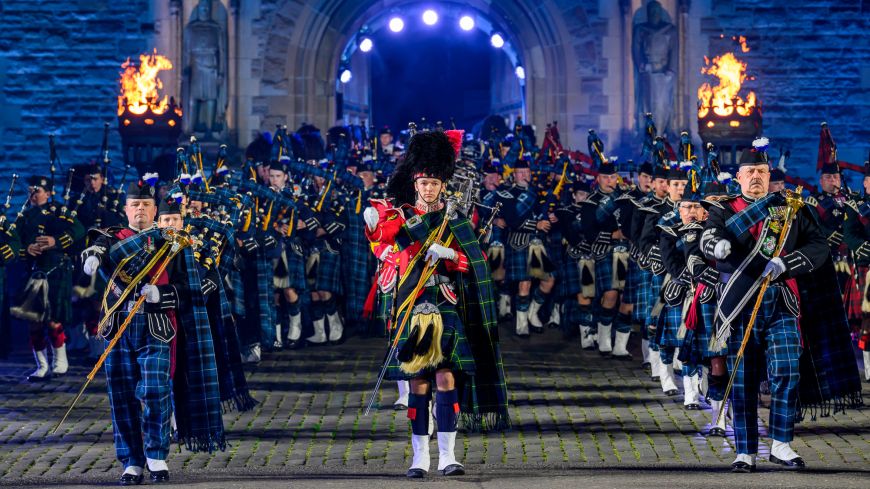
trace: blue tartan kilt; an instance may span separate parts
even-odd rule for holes
[[[559,270],[558,290],[561,297],[567,299],[575,298],[581,291],[581,279],[579,261],[570,257],[565,255],[561,263]]]
[[[612,252],[608,252],[605,256],[595,261],[595,277],[596,297],[601,297],[606,291],[614,290],[612,285],[613,275],[613,256]]]
[[[554,278],[559,278],[562,274],[562,269],[566,262],[563,259],[563,247],[561,243],[561,238],[557,238],[556,236],[549,236],[545,243],[548,257],[554,266],[554,271],[550,274]]]
[[[630,258],[626,280],[626,284],[623,293],[624,302],[630,304],[638,304],[641,286],[640,281],[643,277],[641,275],[642,271],[635,261]]]
[[[715,326],[715,318],[717,305],[715,300],[705,304],[699,304],[701,318],[696,324],[695,335],[695,340],[693,343],[693,348],[697,348],[704,359],[709,359],[715,357],[728,355],[728,350],[727,346],[721,350],[715,351],[709,349],[709,344],[713,334]]]
[[[683,341],[677,337],[682,321],[682,305],[672,306],[665,305],[658,320],[656,340],[656,344],[662,347],[679,347]]]
[[[319,263],[316,271],[312,271],[308,281],[309,289],[315,291],[325,291],[337,294],[341,293],[340,272],[341,272],[340,261],[340,254],[332,252],[324,248],[319,251]]]
[[[455,374],[460,372],[470,376],[475,373],[475,362],[464,330],[464,326],[456,310],[455,306],[441,299],[439,287],[427,287],[422,296],[418,298],[416,304],[427,301],[438,305],[443,324],[443,332],[441,338],[441,346],[444,359],[440,364],[433,368],[427,368],[419,372],[411,374],[406,373],[400,369],[398,360],[395,353],[390,359],[385,378],[389,380],[408,380],[422,377],[431,381],[435,381],[435,372],[439,369],[449,369]],[[400,351],[408,337],[411,329],[410,324],[412,319],[410,317],[403,330],[397,346],[396,352]],[[401,323],[404,312],[397,320],[397,326]]]
[[[505,248],[505,277],[508,282],[516,282],[533,280],[529,273],[528,264],[528,255],[529,251],[528,247],[520,250],[515,250],[508,244]]]
[[[650,315],[659,295],[664,278],[664,274],[658,276],[647,270],[639,270],[639,281],[637,289],[637,298],[634,303],[633,312],[633,316],[635,321],[641,324],[649,324]]]
[[[285,252],[289,282],[289,288],[295,289],[297,292],[305,290],[306,285],[305,276],[305,260],[304,255],[299,254],[288,247]]]

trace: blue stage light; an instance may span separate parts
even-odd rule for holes
[[[526,76],[525,69],[521,66],[517,66],[515,70],[515,73],[517,77],[521,80],[525,80]]]
[[[402,31],[404,27],[404,21],[399,17],[392,17],[389,22],[389,27],[392,32],[397,33]]]
[[[505,42],[503,37],[498,33],[493,33],[490,40],[492,46],[498,49],[502,48],[504,46]]]
[[[361,40],[361,41],[359,45],[360,50],[365,53],[367,53],[371,51],[373,47],[373,42],[370,38],[366,37]]]
[[[349,69],[345,69],[341,72],[340,77],[340,82],[345,84],[349,82],[352,78],[352,74],[350,70]]]
[[[431,9],[427,9],[422,15],[422,19],[425,24],[431,26],[435,25],[438,21],[438,15],[435,11]]]
[[[469,31],[473,29],[475,25],[474,19],[470,16],[466,15],[460,18],[459,23],[460,28],[465,31]]]

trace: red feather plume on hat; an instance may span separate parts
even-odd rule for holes
[[[463,141],[464,135],[465,130],[446,130],[445,133],[448,138],[450,143],[454,150],[456,157],[458,157],[460,153]]]

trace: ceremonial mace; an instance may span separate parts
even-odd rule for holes
[[[410,316],[412,306],[424,284],[434,272],[437,260],[431,263],[426,261],[418,283],[408,297],[398,308],[395,313],[396,319],[403,310],[407,311],[398,327],[390,349],[379,374],[376,384],[370,395],[364,415],[368,415],[376,397],[391,360],[397,350],[398,342]],[[401,279],[407,278],[421,255],[422,257],[433,243],[440,243],[448,222],[458,199],[455,196],[447,199],[445,215],[439,228],[427,238],[416,257],[408,265],[405,276]],[[452,240],[452,234],[443,245],[448,246]],[[395,287],[398,289],[403,280],[397,280]],[[395,319],[391,318],[391,322]]]
[[[87,387],[106,360],[108,355],[115,346],[134,317],[143,304],[146,296],[140,295],[123,323],[122,323],[91,371],[68,409],[51,433],[55,434],[67,418]],[[192,245],[193,241],[186,232],[176,232],[171,228],[167,228],[162,232],[167,241],[162,248],[170,246],[168,255],[160,265],[148,284],[154,285],[172,260],[181,250]],[[146,269],[145,274],[151,271]]]
[[[748,323],[745,329],[741,345],[737,353],[732,371],[725,391],[724,398],[725,401],[720,408],[714,424],[718,424],[722,417],[725,409],[728,397],[732,388],[735,377],[747,345],[762,302],[764,294],[769,286],[771,281],[770,275],[767,275],[762,282]],[[785,189],[787,207],[784,224],[780,232],[777,245],[771,259],[779,257],[781,253],[792,222],[796,218],[797,213],[804,204],[801,194],[803,189],[803,186],[798,186],[794,192]]]

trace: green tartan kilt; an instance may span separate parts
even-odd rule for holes
[[[435,298],[440,298],[440,290],[436,287],[429,287],[417,301],[416,305],[426,301],[438,304],[443,324],[443,332],[441,338],[441,346],[444,359],[440,364],[433,368],[427,368],[419,372],[411,374],[406,373],[400,369],[398,360],[395,354],[390,358],[385,378],[389,380],[408,380],[422,377],[434,382],[436,369],[450,369],[454,374],[463,373],[471,377],[475,372],[475,364],[470,345],[465,333],[464,327],[455,306],[441,299],[441,303],[436,302]],[[410,317],[398,342],[396,352],[400,351],[409,335],[411,318]],[[398,318],[397,325],[401,323],[404,311]]]
[[[48,292],[47,296],[49,309],[48,321],[58,322],[67,327],[71,327],[73,313],[72,308],[72,265],[68,258],[57,262],[55,266],[47,270]]]

